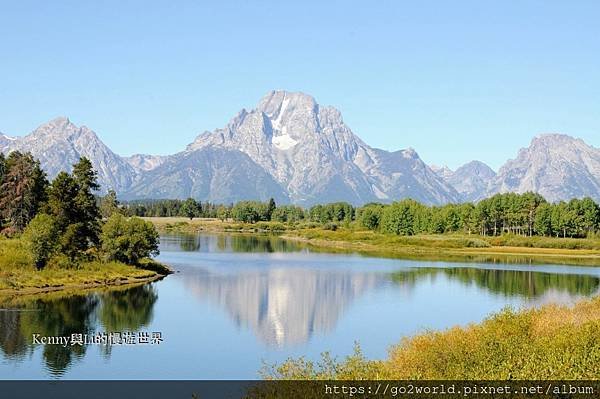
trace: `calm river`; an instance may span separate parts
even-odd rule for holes
[[[271,237],[202,234],[197,236],[162,236],[159,260],[172,266],[178,272],[161,281],[138,287],[66,296],[53,293],[34,300],[12,299],[0,304],[0,378],[1,379],[247,379],[258,378],[263,363],[281,362],[287,358],[303,356],[316,360],[324,350],[341,357],[352,352],[355,341],[359,342],[367,357],[385,358],[387,348],[404,337],[430,329],[439,329],[476,322],[508,305],[518,308],[553,302],[567,303],[598,294],[600,283],[600,268],[550,265],[541,266],[420,261],[372,258],[349,254],[329,254],[313,252],[300,246]],[[99,333],[120,333],[121,339],[130,339],[127,345],[45,345],[33,342],[33,335],[64,337],[82,333],[92,337]]]

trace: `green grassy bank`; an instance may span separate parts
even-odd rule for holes
[[[500,261],[526,263],[551,263],[595,266],[600,264],[600,239],[585,239],[538,237],[529,237],[510,235],[492,237],[454,234],[403,236],[384,234],[358,228],[354,223],[347,226],[337,226],[334,231],[312,223],[287,224],[275,222],[261,222],[253,224],[240,223],[215,219],[190,219],[174,217],[144,218],[151,221],[160,232],[181,232],[185,233],[210,232],[266,233],[277,234],[283,238],[300,242],[323,250],[356,252],[374,256],[432,260],[492,262]]]
[[[30,252],[23,241],[19,239],[0,238],[0,295],[31,294],[61,290],[80,289],[154,281],[163,277],[171,272],[168,267],[152,260],[146,259],[141,262],[139,266],[132,266],[118,262],[82,261],[70,264],[63,257],[51,262],[42,270],[36,269]]]

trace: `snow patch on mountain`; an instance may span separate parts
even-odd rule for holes
[[[279,149],[284,151],[289,149],[295,146],[298,142],[297,140],[293,139],[290,135],[286,134],[284,135],[278,136],[274,136],[272,140],[273,145]]]

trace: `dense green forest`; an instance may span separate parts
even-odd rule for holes
[[[115,194],[111,192],[100,201],[95,194],[99,189],[96,172],[87,158],[81,158],[73,167],[72,173],[60,172],[53,181],[49,182],[39,163],[31,154],[14,151],[6,157],[0,153],[0,232],[5,236],[23,240],[33,257],[33,261],[38,269],[44,268],[49,261],[58,266],[69,267],[81,261],[101,260],[137,264],[140,259],[158,253],[158,234],[153,225],[138,218],[127,218],[121,214]]]
[[[286,223],[306,222],[319,224],[328,229],[336,229],[340,226],[354,224],[370,230],[399,235],[458,233],[496,236],[506,233],[525,236],[582,237],[595,236],[600,230],[600,207],[592,198],[574,199],[567,202],[550,203],[537,193],[514,194],[498,194],[477,203],[450,204],[442,206],[427,206],[410,199],[406,199],[390,204],[372,203],[359,207],[343,202],[332,203],[303,208],[293,205],[277,205],[273,199],[267,202],[243,201],[233,204],[220,204],[197,201],[191,198],[184,200],[150,200],[119,203],[115,191],[110,191],[103,197],[94,195],[98,189],[95,172],[87,159],[83,158],[74,167],[72,174],[61,172],[50,184],[36,159],[29,154],[14,152],[6,158],[0,154],[0,229],[6,234],[23,232],[28,224],[39,214],[51,217],[51,221],[44,216],[34,224],[55,224],[64,253],[81,253],[100,243],[101,221],[115,214],[127,216],[156,217],[197,217],[227,219],[248,223],[271,221]]]
[[[600,230],[600,206],[590,198],[576,199],[567,202],[549,203],[540,195],[533,193],[516,194],[509,193],[496,195],[476,203],[450,204],[442,206],[427,206],[410,199],[403,200],[390,204],[370,203],[358,208],[344,202],[312,206],[306,209],[292,205],[277,206],[273,200],[266,202],[242,201],[235,204],[223,205],[205,202],[198,202],[193,199],[175,200],[137,201],[122,205],[125,212],[131,215],[160,217],[164,216],[203,217],[235,220],[239,222],[252,223],[264,221],[273,221],[286,223],[307,222],[319,224],[328,229],[335,229],[340,226],[354,224],[370,230],[399,235],[458,233],[496,236],[507,233],[525,236],[545,236],[578,238],[595,236]]]

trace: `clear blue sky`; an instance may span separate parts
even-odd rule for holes
[[[348,125],[370,145],[390,150],[413,147],[426,162],[454,166],[478,158],[497,168],[540,132],[561,132],[580,137],[599,148],[600,142],[600,1],[359,1],[48,1],[0,1],[0,132],[22,136],[53,117],[64,115],[76,123],[90,126],[115,152],[126,155],[138,152],[164,154],[180,151],[201,131],[222,127],[241,107],[252,108],[267,91],[278,88],[313,94],[319,103],[339,107]]]

